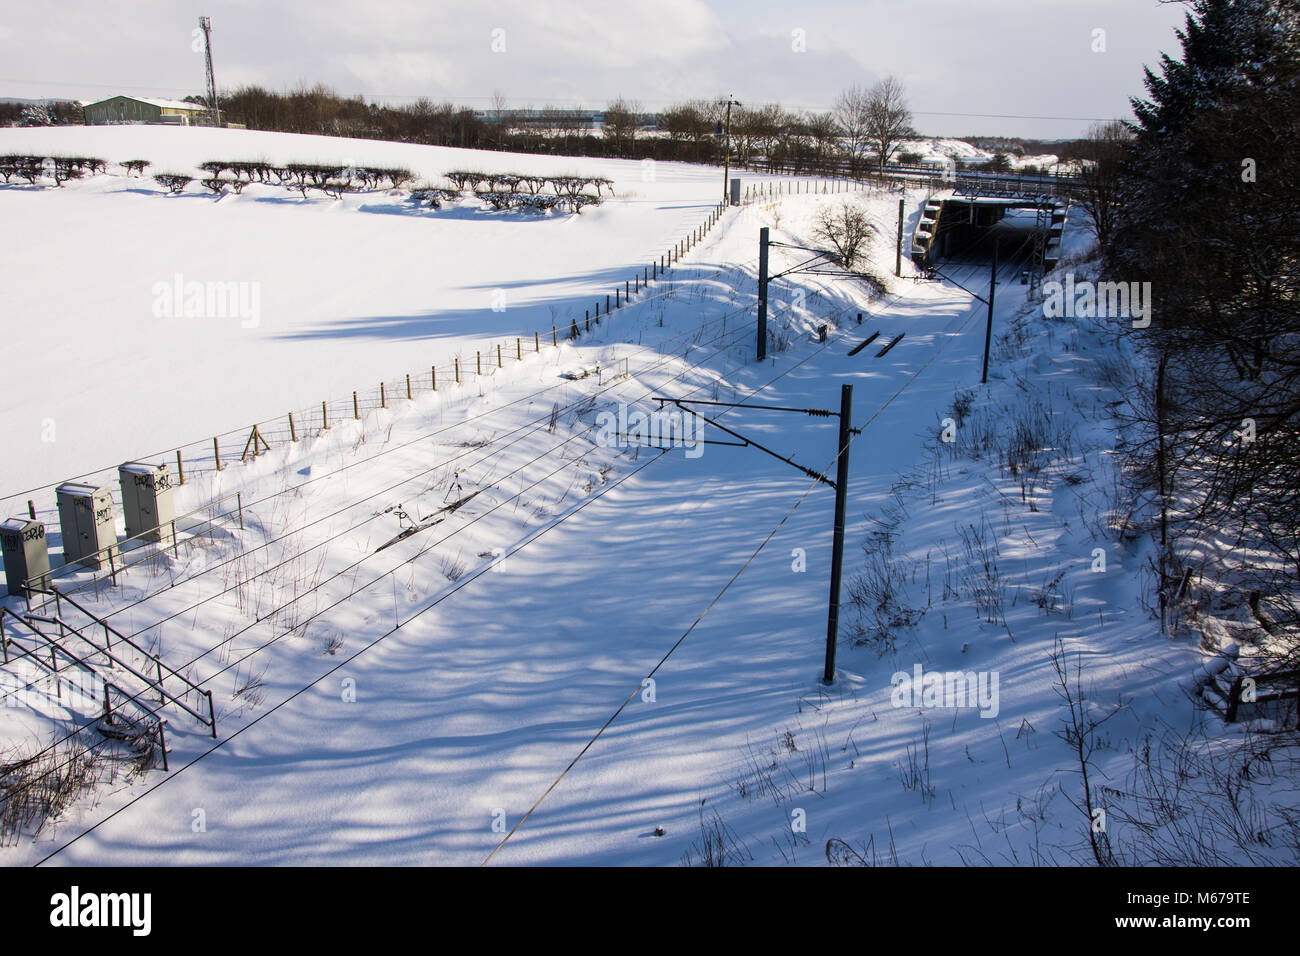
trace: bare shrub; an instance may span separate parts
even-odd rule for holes
[[[154,180],[172,194],[178,194],[182,192],[189,183],[193,181],[193,177],[184,174],[168,173],[158,173],[153,176]]]
[[[699,812],[700,835],[683,856],[682,863],[687,866],[720,867],[742,865],[753,858],[743,841],[722,819],[715,810],[710,810],[711,817],[706,819],[702,800]]]

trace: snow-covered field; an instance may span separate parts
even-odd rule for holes
[[[1107,519],[1115,478],[1105,406],[1118,398],[1100,370],[1116,353],[1114,331],[1086,320],[1043,321],[1005,263],[989,386],[979,386],[985,306],[955,284],[893,277],[893,225],[901,197],[915,225],[924,192],[857,194],[875,224],[869,264],[889,289],[874,300],[858,282],[801,274],[773,282],[771,320],[777,345],[767,362],[752,361],[757,230],[793,246],[813,245],[817,209],[844,197],[793,195],[733,209],[665,279],[591,334],[528,354],[465,387],[418,395],[185,485],[177,510],[238,489],[246,519],[83,597],[89,607],[214,693],[217,741],[193,721],[169,712],[170,770],[102,783],[37,836],[0,850],[5,863],[137,864],[479,864],[514,830],[493,863],[625,864],[891,862],[1000,864],[1087,861],[1088,829],[1053,656],[1066,662],[1088,719],[1107,718],[1091,760],[1116,793],[1140,794],[1142,755],[1169,752],[1165,736],[1199,726],[1186,686],[1205,657],[1192,640],[1161,637],[1147,607],[1144,543],[1119,537]],[[661,168],[649,184],[624,165],[581,165],[620,181],[620,201],[573,219],[521,220],[473,212],[372,217],[361,204],[139,195],[91,182],[59,192],[0,194],[39,230],[38,199],[110,242],[109,210],[202,243],[200,222],[231,220],[229,239],[247,236],[273,287],[294,285],[334,332],[312,337],[306,311],[247,337],[278,361],[245,366],[238,359],[241,330],[205,331],[184,362],[153,355],[176,389],[190,384],[196,413],[264,415],[264,394],[286,405],[315,395],[272,391],[301,373],[316,392],[428,361],[426,351],[551,322],[548,303],[577,308],[706,215],[714,193],[713,170]],[[821,685],[833,492],[757,449],[711,445],[666,451],[609,446],[601,412],[655,409],[654,395],[806,408],[837,408],[842,383],[855,386],[844,598],[836,682]],[[835,458],[834,420],[739,408],[715,411],[723,423],[821,473]],[[0,710],[1,730],[16,746],[94,706],[41,699]],[[325,263],[271,258],[276,234],[306,244],[357,232],[381,250]],[[898,674],[972,672],[985,693],[971,703],[900,695]],[[527,316],[447,311],[483,290],[517,284]],[[1009,473],[1004,453],[1015,423],[1045,426],[1032,469]],[[104,267],[110,327],[130,322],[129,291]],[[138,223],[140,246],[174,270],[203,268],[180,247],[147,243]],[[86,401],[115,414],[121,381],[84,385]],[[204,393],[194,371],[219,353],[223,400]],[[48,281],[80,315],[96,294]],[[963,285],[983,292],[988,274],[976,265],[950,270]],[[805,254],[776,247],[772,272],[793,267]],[[525,162],[490,154],[455,158],[455,165]],[[587,268],[556,247],[568,242],[604,265]],[[511,246],[531,252],[510,264],[482,261]],[[417,264],[457,254],[474,247],[442,271]],[[1133,845],[1117,814],[1116,845]]]
[[[9,239],[0,266],[4,295],[6,373],[0,427],[6,443],[0,497],[56,482],[375,386],[380,379],[447,363],[503,338],[566,324],[661,256],[708,216],[720,197],[722,172],[696,166],[533,156],[225,129],[131,126],[0,130],[0,154],[91,155],[116,163],[141,157],[153,163],[144,178],[127,177],[120,168],[62,186],[0,185],[0,213]],[[197,163],[234,158],[404,166],[434,184],[451,168],[589,174],[614,179],[615,197],[578,215],[531,215],[483,210],[475,200],[439,210],[415,207],[404,194],[369,193],[333,199],[256,185],[218,199],[194,181],[182,195],[170,196],[147,175],[163,171],[197,175]],[[166,298],[179,283],[241,283],[243,309],[203,318],[167,315]]]

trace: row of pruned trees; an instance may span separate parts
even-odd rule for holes
[[[201,163],[198,168],[205,174],[200,180],[204,186],[218,194],[229,188],[239,194],[245,186],[255,182],[299,190],[305,197],[310,190],[318,190],[336,198],[345,192],[371,191],[388,188],[400,188],[415,177],[406,167],[396,167],[326,164],[298,162],[275,164],[265,160],[214,160]]]
[[[259,183],[300,191],[304,197],[315,190],[337,199],[344,193],[404,188],[416,178],[409,168],[372,165],[348,165],[296,162],[278,164],[262,159],[208,160],[198,165],[201,175],[164,171],[153,174],[154,181],[171,193],[180,194],[196,180],[217,195],[229,189],[239,195],[248,184]],[[467,191],[496,208],[545,210],[565,208],[575,211],[600,202],[606,189],[613,195],[613,181],[604,177],[572,175],[452,170],[446,174],[454,189],[419,183],[410,188],[414,200],[436,207],[455,200]],[[15,181],[35,184],[45,177],[59,184],[85,175],[105,172],[108,162],[97,157],[0,154],[0,176],[6,184]],[[143,175],[150,162],[141,158],[120,163],[129,175]]]
[[[559,208],[576,211],[601,201],[605,188],[613,193],[613,181],[603,177],[453,170],[445,174],[453,188],[430,185],[422,182],[409,186],[412,199],[435,208],[458,199],[467,192],[498,209],[529,209],[542,211]],[[414,180],[413,172],[404,167],[394,167],[326,164],[298,162],[277,164],[264,160],[216,160],[200,163],[198,182],[217,195],[229,189],[239,195],[248,184],[259,183],[300,191],[305,198],[313,190],[338,199],[343,193],[403,188]],[[187,174],[159,171],[152,178],[173,195],[181,193],[197,178]],[[142,173],[145,161],[135,161]]]
[[[561,207],[577,213],[586,206],[600,204],[605,188],[613,195],[614,189],[612,180],[602,177],[565,174],[553,175],[533,173],[491,172],[458,169],[443,173],[456,189],[444,191],[460,194],[470,190],[478,198],[498,209],[545,211]],[[431,204],[438,205],[436,195]]]
[[[604,177],[529,173],[489,172],[457,169],[446,172],[444,176],[459,190],[522,192],[538,194],[549,185],[555,193],[562,195],[575,195],[591,188],[595,190],[595,195],[599,197],[607,187],[613,195],[613,181]]]
[[[59,186],[71,179],[77,179],[86,175],[105,172],[107,161],[96,157],[74,156],[51,156],[6,154],[0,156],[0,176],[6,184],[16,181],[34,185],[42,179],[49,179]]]

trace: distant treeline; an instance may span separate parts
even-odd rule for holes
[[[398,106],[367,102],[360,97],[344,98],[320,84],[281,94],[251,85],[221,94],[222,119],[254,129],[378,139],[478,149],[720,164],[724,159],[726,111],[725,103],[701,99],[686,101],[657,112],[645,112],[635,103],[620,99],[599,110],[604,125],[593,128],[594,110],[547,107],[529,110],[497,108],[481,111],[425,99]],[[777,104],[732,107],[730,127],[733,162],[744,166],[759,161],[790,172],[867,172],[882,130],[890,142],[891,162],[919,162],[918,154],[897,151],[904,135],[916,135],[910,128],[911,115],[901,103],[901,87],[893,90],[900,102],[881,106],[874,98],[878,92],[849,89],[830,111],[788,110]],[[1079,156],[1078,145],[999,138],[980,140],[990,151],[1005,155],[1062,154],[1062,160]]]
[[[683,102],[657,112],[644,112],[636,103],[618,100],[598,111],[604,124],[595,126],[593,110],[546,108],[531,110],[506,109],[502,98],[487,112],[423,98],[399,106],[340,96],[323,84],[282,92],[247,85],[220,94],[222,120],[258,130],[338,136],[475,149],[721,164],[725,148],[726,107],[722,102],[700,99]],[[733,161],[744,166],[760,161],[791,173],[865,172],[879,162],[879,137],[883,132],[892,161],[914,163],[920,156],[898,150],[904,137],[913,134],[900,87],[894,87],[895,102],[880,103],[877,90],[846,89],[831,111],[788,110],[777,104],[732,107],[730,127]],[[63,101],[42,107],[15,103],[0,103],[0,125],[59,125],[84,121],[78,104]],[[1002,156],[1053,151],[1066,160],[1077,156],[1076,144],[997,139],[969,140]],[[202,104],[205,98],[191,95],[188,100]],[[1010,168],[1004,159],[992,168]]]
[[[723,145],[719,132],[724,119],[724,107],[706,102],[685,103],[651,116],[633,105],[619,101],[603,109],[604,129],[592,129],[591,111],[555,109],[533,110],[522,123],[518,111],[496,111],[502,120],[463,107],[421,99],[399,106],[365,102],[362,98],[342,98],[322,85],[282,94],[251,85],[221,95],[222,119],[254,129],[345,136],[458,147],[608,157],[709,162],[722,160]],[[828,115],[791,113],[773,105],[755,109],[733,109],[731,128],[734,155],[742,162],[752,155],[771,155],[793,163],[821,161],[835,152],[838,134],[834,120]],[[646,135],[644,125],[657,125],[660,135]]]

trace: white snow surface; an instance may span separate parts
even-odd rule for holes
[[[589,335],[531,354],[461,388],[421,394],[185,485],[177,510],[239,489],[247,520],[90,596],[90,606],[212,690],[218,707],[218,746],[193,722],[169,713],[172,770],[103,784],[43,831],[0,850],[6,864],[480,864],[518,823],[494,864],[670,864],[701,860],[705,829],[719,833],[727,863],[824,865],[828,841],[843,840],[866,860],[940,864],[1086,861],[1086,833],[1050,658],[1058,636],[1080,665],[1093,708],[1115,714],[1097,761],[1118,782],[1156,727],[1188,727],[1198,713],[1179,685],[1204,659],[1192,641],[1163,638],[1140,601],[1144,546],[1107,538],[1104,491],[1114,481],[1104,404],[1114,396],[1089,371],[1113,346],[1105,328],[1033,318],[1011,262],[999,287],[991,383],[979,387],[985,306],[955,285],[893,277],[893,225],[901,197],[914,228],[925,193],[861,193],[876,229],[869,264],[890,290],[874,300],[858,282],[802,275],[773,282],[771,323],[778,345],[765,363],[753,362],[754,261],[759,227],[792,246],[812,246],[817,208],[844,197],[793,195],[734,209],[670,275]],[[662,167],[655,182],[636,185],[628,168],[573,160],[572,167],[616,170],[639,196],[574,219],[528,221],[464,212],[448,216],[374,215],[345,203],[168,198],[92,183],[38,195],[0,194],[38,234],[45,215],[92,231],[81,253],[108,241],[107,217],[139,220],[131,249],[163,264],[152,272],[115,257],[132,281],[90,265],[106,287],[104,331],[139,319],[132,291],[152,275],[236,260],[302,308],[277,310],[269,328],[175,333],[190,346],[182,363],[155,349],[152,368],[201,394],[167,428],[224,403],[227,416],[300,400],[429,351],[547,316],[545,305],[601,290],[708,212],[714,171]],[[842,383],[855,386],[844,600],[835,684],[822,686],[832,491],[756,449],[708,444],[699,456],[592,443],[598,413],[623,406],[653,410],[653,395],[835,409]],[[1027,486],[939,434],[957,391],[970,389],[975,414],[1001,418],[1028,402],[1072,429],[1072,452]],[[887,526],[902,603],[924,614],[896,628],[896,648],[884,654],[851,640],[860,607],[849,598]],[[834,460],[834,420],[740,408],[714,411],[723,423],[819,472]],[[967,707],[895,706],[891,676],[917,667],[999,675],[997,717]],[[960,543],[968,525],[992,542],[1004,579],[1002,620],[977,612]],[[12,747],[73,712],[50,704],[0,709]],[[473,308],[476,296],[502,284],[517,289],[526,318]],[[99,295],[49,278],[42,284],[81,317]],[[86,383],[83,399],[116,415],[122,381]],[[438,524],[392,539],[473,491],[480,493]],[[276,258],[270,236],[292,237],[315,252]],[[983,269],[952,267],[953,279],[982,292]],[[249,254],[203,238],[208,228],[256,247]],[[453,158],[456,164],[544,162],[491,155]],[[17,434],[43,409],[38,400],[4,427]],[[624,709],[567,775],[562,772],[620,706]],[[804,253],[775,248],[773,272],[791,268]],[[485,249],[526,249],[527,255],[484,264]],[[318,259],[341,235],[360,240],[324,263]],[[1059,599],[1043,609],[1034,597],[1055,577]],[[1096,546],[1110,555],[1106,573],[1091,571]],[[104,348],[129,352],[118,334]]]
[[[153,163],[143,178],[127,177],[120,168],[62,186],[0,185],[0,216],[11,239],[0,265],[4,294],[4,394],[0,430],[7,442],[0,497],[19,493],[369,388],[382,379],[447,363],[505,338],[569,324],[702,223],[720,198],[722,171],[697,166],[537,156],[202,127],[118,126],[0,129],[0,153],[97,156],[114,163],[141,157]],[[404,166],[434,185],[451,168],[589,174],[614,179],[616,196],[575,216],[494,212],[472,200],[439,210],[414,207],[406,194],[347,194],[341,201],[258,184],[216,199],[196,181],[181,195],[169,195],[149,177],[165,171],[198,176],[197,163],[234,158]],[[159,287],[173,287],[180,282],[245,283],[257,294],[257,322],[239,315],[186,318],[156,315]]]

